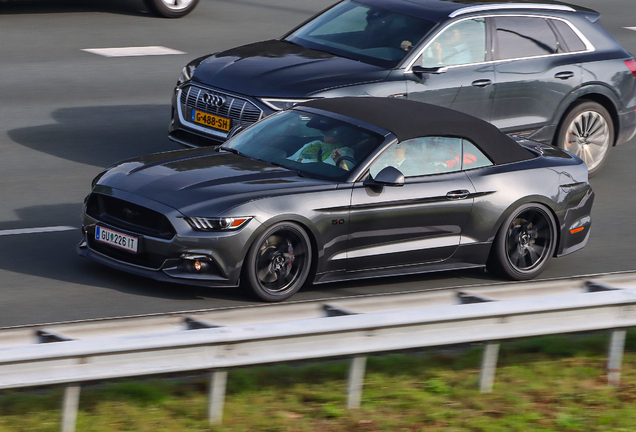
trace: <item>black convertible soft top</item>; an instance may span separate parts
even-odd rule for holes
[[[466,138],[477,146],[496,164],[502,164],[521,161],[536,157],[508,136],[497,129],[494,125],[470,115],[446,108],[424,103],[402,99],[371,97],[344,97],[342,98],[328,98],[311,100],[297,105],[328,111],[362,121],[376,126],[391,132],[401,141],[424,136],[449,136]]]

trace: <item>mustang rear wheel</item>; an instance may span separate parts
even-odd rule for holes
[[[553,254],[556,247],[556,223],[550,211],[541,204],[527,204],[518,208],[509,216],[500,229],[494,241],[488,263],[488,269],[505,277],[515,280],[525,280],[534,278],[543,271]]]
[[[188,14],[195,8],[199,0],[144,0],[145,3],[148,9],[154,14],[161,17],[172,18],[179,18]]]
[[[584,101],[573,107],[563,120],[558,133],[557,142],[558,146],[580,157],[587,165],[589,178],[598,173],[606,161],[614,144],[614,126],[609,112],[598,103],[590,101]]]
[[[312,261],[310,241],[305,231],[299,225],[289,222],[283,222],[274,225],[259,236],[250,249],[243,267],[243,282],[246,288],[261,300],[273,302],[285,300],[297,292],[305,282],[309,273]]]

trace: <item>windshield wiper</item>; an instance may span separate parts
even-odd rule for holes
[[[220,146],[219,149],[233,153],[239,155],[243,156],[245,155],[238,150],[233,148],[227,148],[229,147]]]
[[[275,166],[284,168],[291,171],[295,171],[298,176],[301,177],[307,178],[309,176],[302,174],[300,170],[291,168],[280,163],[275,162],[271,161],[266,161],[269,163]]]

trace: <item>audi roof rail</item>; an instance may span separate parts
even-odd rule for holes
[[[536,9],[551,10],[575,12],[577,10],[567,5],[547,4],[534,4],[512,3],[507,4],[502,2],[501,4],[483,5],[465,7],[454,11],[449,16],[450,18],[469,13],[483,11],[489,11],[503,9]]]

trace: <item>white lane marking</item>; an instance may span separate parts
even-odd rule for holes
[[[78,228],[67,226],[52,226],[50,227],[44,227],[32,228],[20,229],[4,230],[0,230],[0,236],[13,235],[24,234],[41,233],[56,232],[74,230],[78,229]]]
[[[636,31],[636,27],[623,27],[626,29]]]
[[[142,56],[165,55],[173,55],[186,54],[185,52],[161,46],[146,46],[144,47],[131,47],[107,48],[81,49],[83,51],[107,57],[121,57]]]

